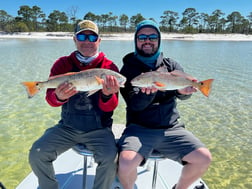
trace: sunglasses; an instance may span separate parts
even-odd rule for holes
[[[98,36],[94,34],[77,34],[76,37],[78,41],[85,41],[87,38],[89,41],[90,42],[96,42],[98,40]]]
[[[147,39],[152,42],[154,42],[158,40],[159,38],[157,34],[151,34],[149,35],[141,34],[137,36],[138,41],[142,42],[147,41]]]

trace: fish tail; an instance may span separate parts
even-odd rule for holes
[[[199,89],[203,94],[204,95],[207,97],[208,97],[211,91],[212,85],[212,83],[214,79],[207,79],[209,80],[205,80],[198,83],[200,83]]]
[[[38,87],[38,83],[40,83],[35,81],[33,82],[22,82],[22,84],[26,87],[27,95],[28,93],[28,98],[31,98],[39,92],[40,88]]]

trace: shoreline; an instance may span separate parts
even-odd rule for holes
[[[161,33],[162,39],[165,40],[174,40],[195,41],[226,41],[252,41],[252,35],[238,34],[188,34],[168,33]],[[10,34],[2,33],[0,31],[0,39],[72,39],[73,33],[71,32],[23,32]],[[101,33],[100,35],[103,41],[104,40],[133,40],[134,36],[134,33]]]

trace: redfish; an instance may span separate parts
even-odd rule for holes
[[[193,77],[186,73],[178,70],[175,70],[172,72],[157,71],[159,70],[156,71],[146,72],[132,79],[131,82],[132,86],[143,87],[149,87],[153,86],[158,89],[161,90],[174,90],[183,88],[188,86],[192,86],[198,89],[202,92],[202,94],[208,97],[211,91],[213,79],[210,79],[198,82]]]
[[[35,95],[43,88],[56,88],[61,84],[65,82],[69,82],[70,83],[75,87],[77,91],[84,91],[88,92],[88,96],[96,92],[101,89],[103,88],[102,83],[106,76],[106,75],[110,75],[115,76],[120,86],[120,87],[124,87],[124,83],[126,82],[126,78],[122,75],[121,74],[114,71],[108,69],[98,68],[93,68],[95,69],[90,69],[78,72],[71,72],[64,74],[58,75],[51,77],[46,81],[34,81],[22,82],[22,84],[26,87],[27,95],[28,93],[28,98],[32,98]]]

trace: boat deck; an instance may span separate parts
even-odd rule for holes
[[[83,157],[71,149],[59,156],[58,159],[54,163],[55,170],[57,178],[60,184],[60,189],[82,189],[82,184],[83,162]],[[177,181],[181,171],[182,167],[181,165],[175,162],[168,159],[160,160],[158,170],[157,176],[156,189],[171,189],[172,187]],[[144,167],[138,167],[138,178],[135,184],[135,189],[152,189],[152,182],[154,161],[149,160]],[[17,187],[16,189],[38,189],[37,177],[31,172]],[[96,164],[94,162],[92,167],[89,166],[87,170],[87,189],[91,189],[94,181]],[[122,189],[120,184],[116,178],[111,189],[115,189],[117,187]],[[202,181],[203,184],[204,182],[200,179],[192,185],[189,189],[193,189],[195,186],[200,186]],[[94,161],[88,156],[88,165]],[[208,189],[206,185],[205,183],[205,188]]]

